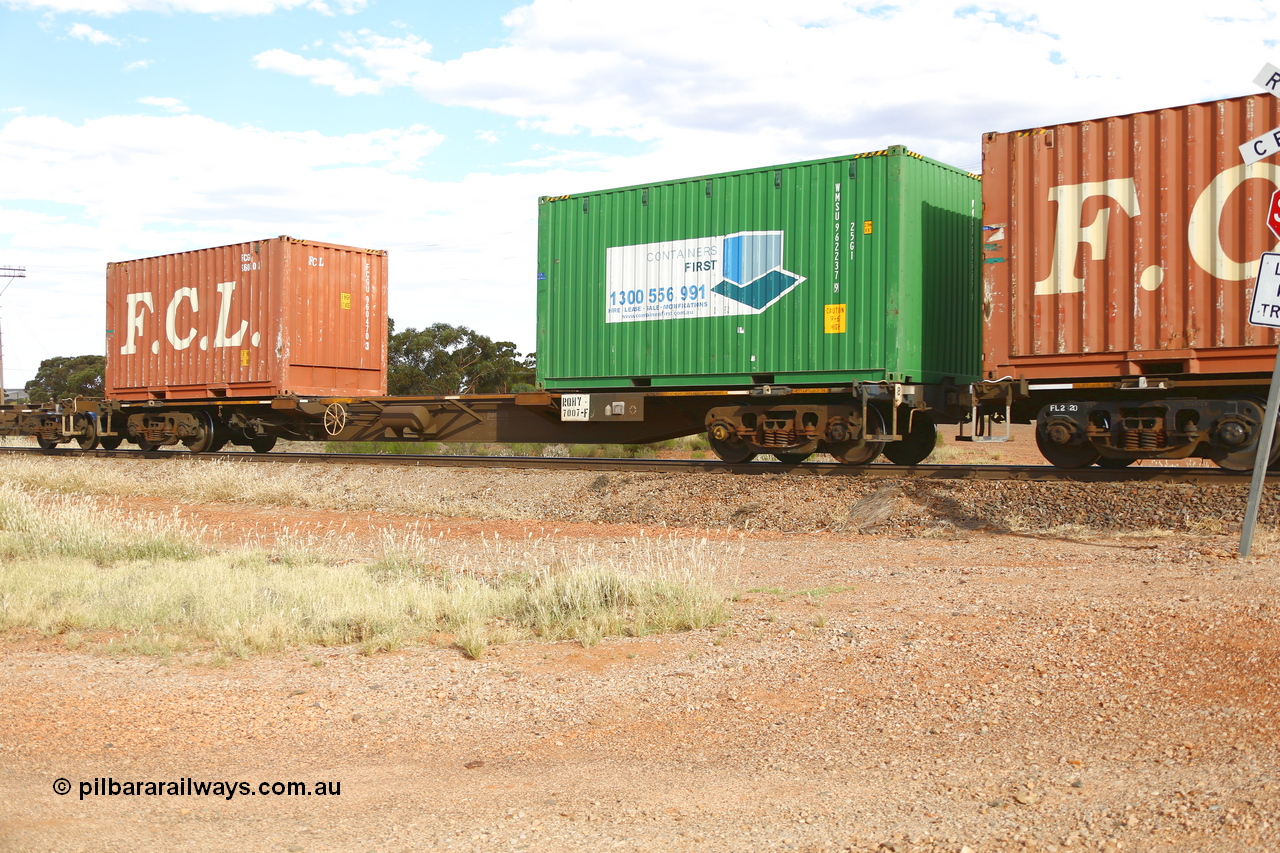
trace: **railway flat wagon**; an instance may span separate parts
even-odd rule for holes
[[[180,443],[195,452],[210,452],[232,443],[266,453],[281,436],[311,441],[338,432],[329,403],[316,403],[317,397],[349,399],[386,393],[387,303],[387,259],[386,252],[280,237],[108,264],[106,275],[106,399],[79,398],[37,408],[7,407],[0,413],[0,432],[34,436],[45,449],[71,439],[87,450],[99,445],[112,450],[127,439],[145,451]]]
[[[1280,167],[1265,161],[1246,166],[1238,146],[1280,125],[1280,102],[1268,93],[984,136],[983,142],[983,231],[984,379],[1015,381],[1014,419],[1037,422],[1037,440],[1047,459],[1061,466],[1126,465],[1140,458],[1206,456],[1231,469],[1251,467],[1261,423],[1266,381],[1276,358],[1277,334],[1247,322],[1260,253],[1277,248],[1265,220],[1269,198],[1280,183]]]
[[[766,451],[791,459],[824,449],[847,461],[869,461],[864,439],[903,459],[933,449],[933,420],[946,417],[946,393],[980,378],[979,178],[896,146],[877,152],[573,195],[540,198],[538,260],[538,381],[549,390],[710,390],[762,398],[715,406],[705,416],[713,448],[725,459]]]

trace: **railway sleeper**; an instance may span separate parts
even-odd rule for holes
[[[1225,399],[1157,399],[1137,401],[1067,401],[1043,406],[1036,419],[1036,442],[1047,460],[1058,467],[1079,468],[1094,464],[1106,467],[1122,467],[1140,459],[1181,459],[1191,457],[1209,458],[1224,469],[1244,471],[1252,468],[1265,410],[1264,402],[1251,396]],[[1280,431],[1276,435],[1269,454],[1269,466],[1280,464]]]

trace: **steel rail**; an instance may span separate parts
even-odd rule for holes
[[[1146,467],[1061,469],[1047,465],[929,465],[903,466],[877,463],[866,466],[819,463],[755,462],[732,464],[717,460],[687,460],[557,457],[449,456],[378,454],[219,452],[215,454],[193,454],[177,450],[144,451],[65,448],[0,448],[0,453],[65,458],[160,459],[213,460],[274,464],[345,464],[420,467],[518,469],[610,472],[814,476],[878,479],[993,480],[1118,483],[1147,482],[1174,484],[1249,485],[1250,473],[1207,468]],[[1268,483],[1280,483],[1280,472],[1267,475]]]

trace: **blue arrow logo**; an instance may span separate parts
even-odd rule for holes
[[[761,312],[806,279],[781,268],[783,241],[783,232],[756,232],[733,235],[723,239],[722,258],[722,274],[725,280],[714,286],[711,291]]]

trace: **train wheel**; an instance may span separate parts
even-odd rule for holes
[[[708,434],[708,442],[714,453],[723,461],[730,464],[735,464],[749,462],[757,455],[748,445],[741,441],[719,440]]]
[[[862,465],[869,464],[880,456],[885,447],[886,442],[864,441],[854,441],[827,445],[826,450],[839,462],[849,465]],[[884,434],[883,418],[875,408],[867,408],[867,421],[864,425],[864,433]]]
[[[204,453],[211,452],[215,439],[215,427],[209,415],[203,411],[194,413],[194,415],[200,424],[193,435],[183,440],[184,445],[193,453]]]
[[[1254,446],[1232,452],[1225,452],[1219,451],[1210,457],[1218,466],[1226,470],[1241,472],[1251,472],[1254,466],[1256,442]],[[1268,469],[1275,468],[1280,462],[1280,448],[1274,448],[1268,463]],[[1279,429],[1276,436],[1280,436]]]
[[[160,445],[154,443],[144,437],[140,437],[133,439],[133,441],[141,451],[146,452],[156,451]]]
[[[1256,439],[1252,444],[1233,451],[1228,451],[1223,448],[1210,448],[1209,457],[1220,467],[1226,470],[1245,472],[1252,471],[1255,461],[1257,443]],[[1271,452],[1268,462],[1268,469],[1280,463],[1280,427],[1274,431]],[[1258,405],[1265,413],[1266,401],[1256,398],[1246,398]]]
[[[41,450],[51,450],[57,447],[58,443],[56,440],[48,439],[41,435],[37,435],[36,438],[37,444]]]
[[[257,453],[269,453],[274,447],[278,439],[274,436],[264,436],[252,439],[248,443],[250,448]]]
[[[123,437],[119,435],[113,435],[109,436],[99,436],[99,446],[104,449],[109,450],[116,450],[123,441]]]
[[[800,464],[809,458],[813,454],[809,452],[775,452],[773,454],[778,461],[787,464]]]
[[[923,412],[915,412],[911,420],[911,428],[902,441],[885,443],[884,455],[890,462],[900,465],[915,465],[924,461],[933,451],[937,442],[937,430],[932,418]]]
[[[1101,468],[1110,469],[1121,469],[1129,466],[1137,461],[1137,457],[1109,457],[1101,456],[1093,463]]]
[[[77,436],[76,441],[81,450],[86,451],[90,451],[96,448],[99,443],[99,439],[96,419],[90,417],[86,417],[81,420],[83,431],[81,435]]]
[[[1054,466],[1067,469],[1085,468],[1091,465],[1100,458],[1100,453],[1089,443],[1073,444],[1057,444],[1043,435],[1041,430],[1037,427],[1036,434],[1036,440],[1037,446],[1044,457]]]

